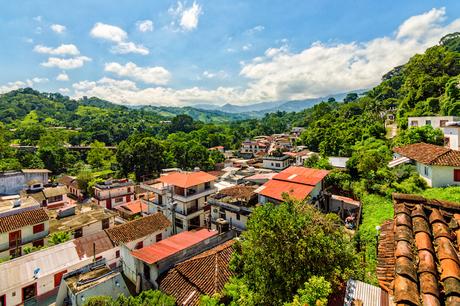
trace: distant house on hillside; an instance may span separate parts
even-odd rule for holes
[[[431,126],[436,129],[437,128],[441,129],[444,134],[444,146],[454,150],[460,150],[460,117],[456,116],[427,116],[423,117],[408,117],[408,126],[411,127]]]
[[[76,199],[81,200],[83,200],[84,196],[84,190],[81,189],[78,182],[77,177],[65,175],[57,179],[58,183],[59,183],[66,186],[69,194],[73,195]]]
[[[398,161],[404,162],[408,161],[412,161],[416,164],[417,171],[422,178],[426,180],[427,184],[431,187],[442,187],[452,185],[460,185],[460,151],[458,151],[443,147],[424,143],[417,143],[399,147],[393,149],[396,159],[390,162],[390,166],[397,164]]]

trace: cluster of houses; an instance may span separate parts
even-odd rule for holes
[[[240,154],[247,154],[247,158],[228,158],[219,170],[206,172],[199,170],[164,169],[158,178],[137,184],[128,179],[111,179],[95,185],[92,198],[87,200],[75,177],[61,176],[56,183],[49,183],[49,170],[33,169],[0,173],[0,305],[83,305],[89,297],[99,295],[135,295],[144,290],[158,289],[175,298],[177,305],[197,305],[201,295],[212,295],[221,291],[233,273],[229,268],[233,245],[246,226],[252,212],[257,206],[281,202],[287,197],[314,205],[323,212],[337,213],[349,230],[355,230],[359,223],[362,208],[359,201],[333,193],[326,179],[330,171],[303,167],[303,161],[313,153],[295,146],[293,141],[303,130],[296,129],[289,135],[262,136],[242,144]],[[345,306],[359,300],[365,305],[389,305],[393,300],[396,304],[419,305],[421,301],[428,305],[455,305],[460,299],[460,262],[458,255],[460,232],[460,205],[408,195],[394,195],[395,218],[382,226],[378,244],[379,265],[377,272],[380,288],[349,279],[345,293]],[[433,187],[460,184],[460,151],[450,147],[457,141],[451,136],[444,147],[421,143],[395,148],[395,159],[390,162],[390,167],[413,162],[421,176]],[[442,120],[428,119],[422,121],[409,118],[409,125],[441,124]],[[338,168],[345,167],[346,160],[331,158],[330,162]],[[445,134],[453,135],[451,120],[443,123]],[[56,233],[67,232],[70,239],[56,242]],[[222,146],[211,149],[227,153]]]

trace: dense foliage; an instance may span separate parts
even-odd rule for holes
[[[84,304],[84,306],[148,306],[152,305],[163,306],[176,306],[175,299],[157,290],[147,290],[142,292],[137,296],[133,296],[125,297],[124,295],[120,295],[116,300],[108,296],[95,296],[89,297],[87,301]]]

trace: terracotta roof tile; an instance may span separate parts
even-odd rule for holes
[[[171,225],[170,221],[160,212],[159,212],[152,215],[136,219],[114,227],[105,230],[112,241],[116,245],[127,242],[139,239],[146,236],[165,229]]]
[[[200,296],[206,294],[212,296],[213,294],[221,292],[225,284],[234,273],[229,269],[229,263],[233,250],[233,246],[234,240],[230,240],[212,249],[198,255],[177,265],[163,276],[160,281],[160,289],[166,293],[176,298],[177,305],[198,305]]]
[[[202,171],[196,172],[175,172],[165,175],[161,176],[158,180],[160,182],[183,188],[187,188],[208,182],[215,181],[217,177]]]
[[[460,151],[458,151],[443,147],[430,144],[422,143],[415,143],[417,144],[412,144],[401,147],[397,147],[393,149],[394,152],[401,155],[419,162],[425,164],[431,165],[446,166],[460,166]]]
[[[9,232],[24,227],[42,223],[49,220],[49,217],[44,208],[35,209],[21,212],[12,215],[0,217],[0,233]]]
[[[428,200],[420,196],[393,194],[395,212],[394,220],[383,225],[378,248],[379,252],[378,259],[377,274],[381,287],[393,293],[395,304],[414,305],[459,305],[460,285],[459,234],[460,230],[457,220],[460,215],[460,205],[444,201]],[[407,216],[411,216],[412,226],[408,225]]]

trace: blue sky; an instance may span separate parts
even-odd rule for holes
[[[73,97],[96,96],[122,104],[186,105],[200,103],[222,104],[227,103],[242,104],[269,101],[310,98],[375,86],[386,71],[405,62],[414,54],[436,44],[441,37],[449,32],[460,31],[460,1],[431,1],[294,1],[290,0],[242,1],[238,0],[150,1],[35,1],[2,1],[0,13],[0,92],[27,86],[46,91],[59,92]]]

